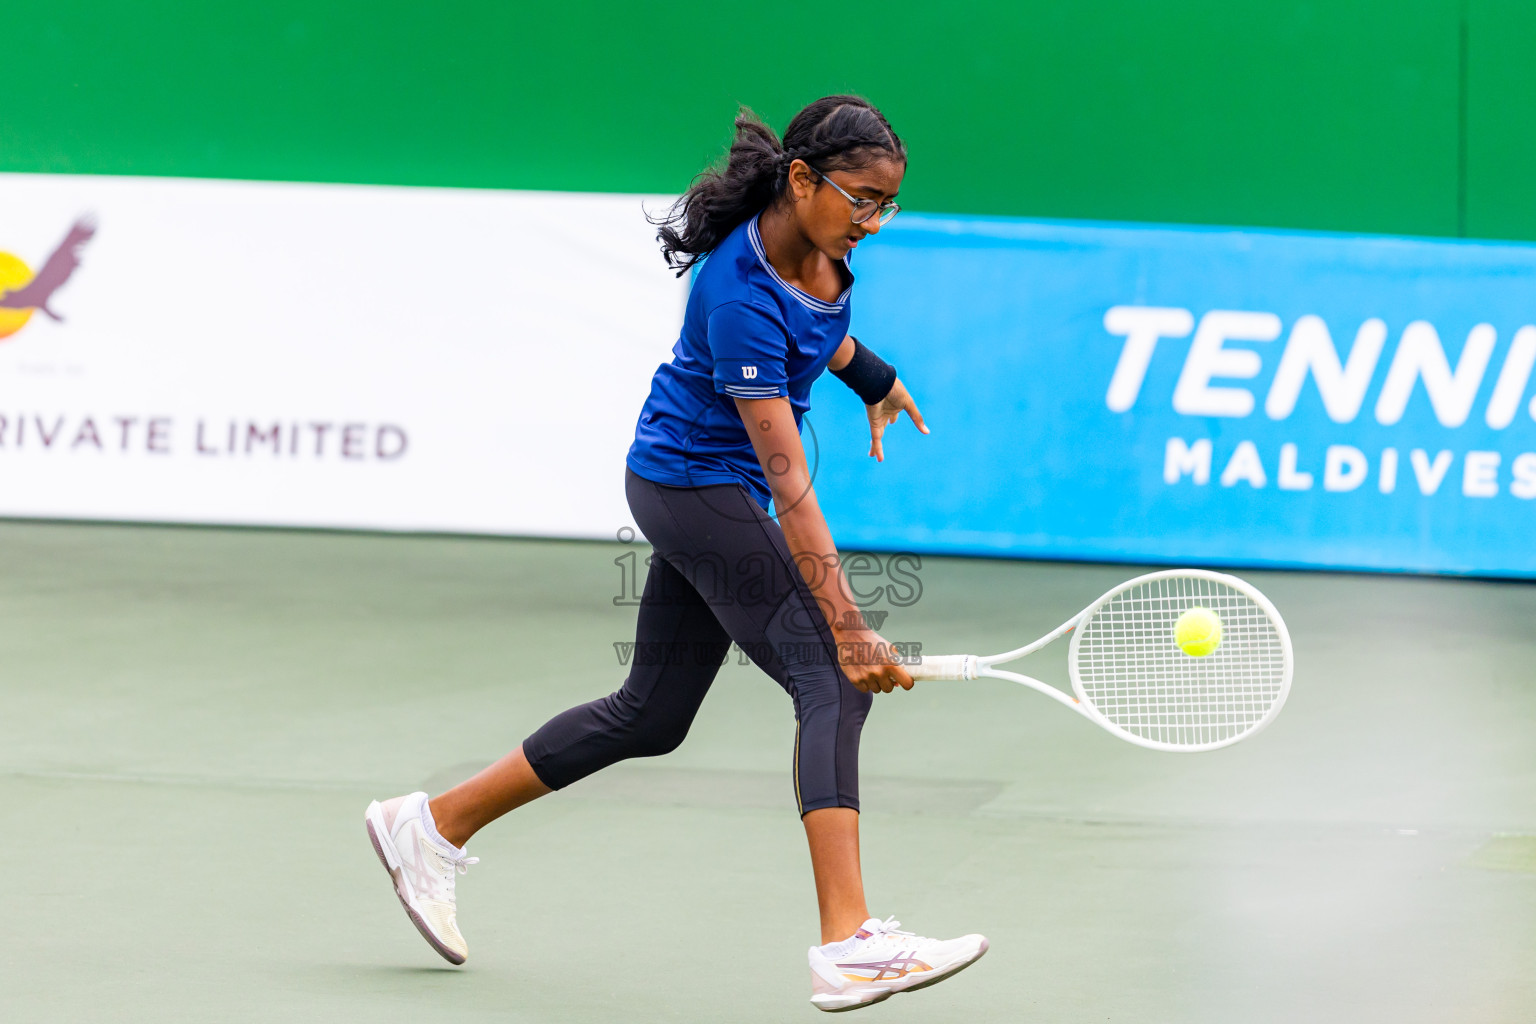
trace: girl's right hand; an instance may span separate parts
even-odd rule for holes
[[[909,691],[914,682],[909,672],[896,661],[894,649],[886,640],[873,630],[834,631],[840,668],[855,688],[868,693],[890,693],[898,686]]]

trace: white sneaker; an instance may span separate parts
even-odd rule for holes
[[[813,946],[808,950],[813,984],[812,1003],[821,1010],[833,1012],[851,1010],[881,1001],[896,993],[919,989],[948,978],[978,960],[988,949],[988,939],[976,933],[951,940],[929,939],[899,930],[899,922],[889,918],[885,921],[871,918],[849,939],[830,948]]]
[[[397,896],[414,925],[439,954],[455,965],[465,963],[468,947],[456,924],[455,876],[466,872],[468,866],[478,862],[478,858],[466,857],[463,852],[441,846],[428,835],[421,818],[428,795],[424,791],[369,804],[364,820],[375,851],[393,879]]]

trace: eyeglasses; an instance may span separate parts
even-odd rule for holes
[[[825,173],[808,164],[807,166],[852,203],[851,222],[857,224],[863,223],[878,213],[878,224],[883,227],[900,211],[900,205],[892,201],[880,203],[870,199],[854,197],[838,185]]]

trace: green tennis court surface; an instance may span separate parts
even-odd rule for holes
[[[505,752],[550,714],[613,689],[623,676],[613,644],[633,639],[615,545],[12,523],[0,525],[0,795],[7,849],[0,1019],[11,1021],[812,1021],[804,948],[816,938],[815,903],[788,773],[794,728],[787,697],[752,667],[726,667],[685,746],[670,757],[621,766],[499,821],[470,845],[482,862],[460,881],[460,918],[472,955],[463,970],[442,963],[407,923],[363,834],[367,800],[449,784]],[[877,699],[863,744],[865,861],[872,910],[927,934],[985,931],[994,946],[975,968],[945,984],[862,1011],[861,1021],[1521,1022],[1536,1016],[1536,586],[1503,583],[1250,572],[1289,620],[1299,664],[1292,699],[1275,725],[1252,741],[1207,755],[1156,754],[1123,743],[1039,696],[1001,682],[935,683]],[[924,559],[917,604],[892,610],[883,632],[934,653],[991,652],[1041,635],[1135,568]],[[1025,664],[1053,683],[1064,680],[1064,644]]]

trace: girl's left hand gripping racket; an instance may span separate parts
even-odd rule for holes
[[[1289,694],[1293,673],[1292,645],[1284,622],[1272,603],[1253,586],[1233,576],[1204,570],[1170,570],[1143,575],[1111,590],[1047,636],[1015,650],[985,658],[973,655],[924,656],[906,667],[914,679],[973,679],[984,676],[1009,680],[1045,693],[1127,741],[1153,749],[1180,752],[1212,751],[1251,736],[1274,720]],[[1075,698],[1038,680],[994,667],[1024,657],[1075,629],[1069,652],[1069,674]],[[1185,653],[1174,638],[1178,617],[1196,606],[1216,612],[1222,622],[1221,642],[1213,653],[1199,658]]]

